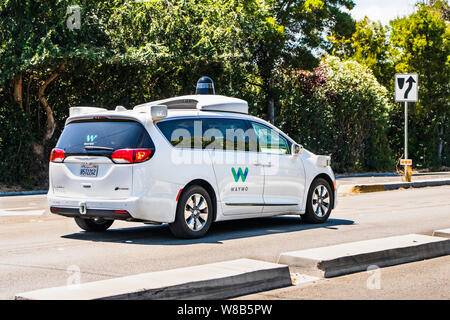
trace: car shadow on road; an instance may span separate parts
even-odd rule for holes
[[[177,239],[171,233],[167,225],[149,226],[148,225],[142,226],[122,228],[114,228],[110,229],[106,232],[82,232],[70,234],[62,236],[63,238],[98,242],[113,242],[129,244],[154,245],[187,245],[201,243],[221,244],[223,241],[267,235],[293,232],[321,228],[336,230],[342,225],[353,225],[354,221],[342,219],[329,219],[325,224],[309,224],[302,222],[298,216],[279,216],[275,217],[270,217],[225,221],[213,223],[210,229],[205,237],[198,239]]]

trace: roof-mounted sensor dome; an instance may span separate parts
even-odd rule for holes
[[[213,85],[213,80],[207,76],[203,76],[197,81],[196,94],[204,94],[213,95],[215,94],[214,83]]]

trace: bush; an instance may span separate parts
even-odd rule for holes
[[[331,154],[334,169],[338,172],[392,170],[395,162],[390,149],[387,134],[389,126],[388,112],[391,107],[389,103],[387,90],[381,86],[368,68],[353,61],[342,61],[335,57],[327,56],[313,72],[301,71],[295,71],[288,74],[284,80],[285,91],[281,100],[280,125],[285,131],[313,152],[323,154]]]
[[[13,185],[19,184],[25,188],[31,188],[35,185],[46,185],[46,178],[42,181],[41,169],[32,151],[32,133],[30,129],[30,118],[22,112],[17,104],[4,102],[0,104],[0,181],[2,184]]]

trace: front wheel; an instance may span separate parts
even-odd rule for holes
[[[170,230],[176,237],[183,238],[198,238],[204,236],[208,230],[212,222],[213,216],[213,205],[209,194],[202,186],[194,185],[185,190],[179,200],[176,213],[175,221],[169,225]]]
[[[102,218],[87,219],[76,217],[75,216],[75,221],[80,228],[86,231],[91,232],[98,232],[105,231],[113,224],[114,220],[106,220]]]
[[[317,224],[326,222],[332,210],[333,198],[331,187],[325,179],[319,178],[313,181],[311,185],[308,193],[308,197],[306,206],[306,210],[305,214],[301,216],[302,220],[309,223],[313,223]]]

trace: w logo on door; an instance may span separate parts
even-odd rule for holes
[[[248,172],[248,168],[245,168],[245,171],[242,170],[242,168],[238,168],[238,171],[236,172],[235,168],[233,168],[231,169],[235,182],[238,182],[241,177],[243,183],[244,182],[245,182]]]
[[[97,137],[97,135],[87,135],[86,139],[88,143],[89,142],[94,142],[94,141]]]

